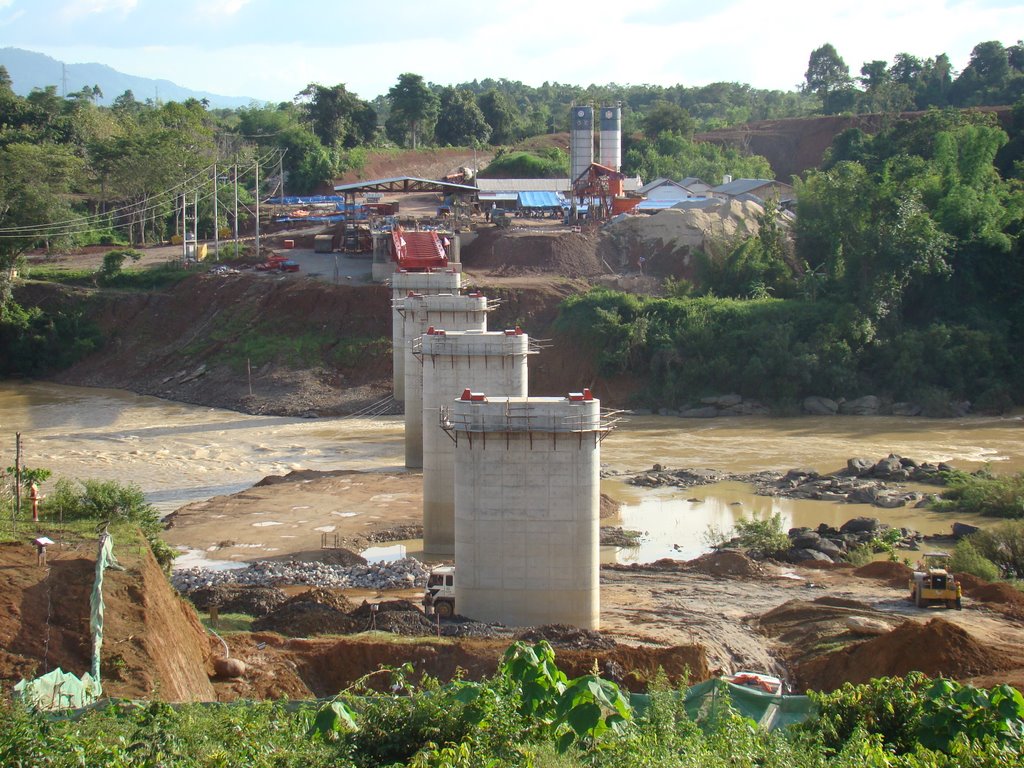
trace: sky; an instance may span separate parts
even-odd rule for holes
[[[186,88],[273,102],[290,100],[310,82],[345,86],[366,100],[387,92],[402,72],[414,72],[439,85],[501,77],[535,86],[547,81],[579,85],[614,83],[700,86],[713,82],[743,82],[757,88],[795,90],[803,81],[810,51],[830,42],[857,76],[863,63],[904,52],[923,58],[946,52],[957,72],[965,67],[975,44],[995,39],[1009,46],[1024,36],[1024,0],[791,0],[786,4],[761,0],[593,0],[589,3],[518,0],[511,2],[400,0],[351,2],[347,0],[307,0],[288,4],[279,0],[0,0],[0,44],[40,52],[67,63],[101,63],[130,75],[170,80]]]

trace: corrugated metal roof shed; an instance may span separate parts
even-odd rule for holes
[[[478,194],[478,199],[482,202],[515,201],[518,199],[518,192],[486,192],[480,191]]]
[[[640,194],[646,194],[652,190],[662,186],[668,186],[677,188],[683,191],[686,191],[683,185],[665,177],[660,177],[640,187],[636,191]]]
[[[517,193],[527,191],[567,192],[571,186],[567,178],[546,179],[542,178],[526,179],[493,179],[477,178],[476,183],[480,192],[512,192]]]
[[[489,179],[477,177],[476,182],[479,192],[505,192],[542,191],[560,192],[567,195],[571,189],[569,178],[544,179]],[[641,185],[639,177],[626,177],[623,183],[624,190],[628,192],[636,191]]]
[[[722,194],[732,196],[736,196],[747,193],[765,186],[775,184],[775,181],[768,179],[736,179],[731,182],[714,187],[712,191],[718,194]]]

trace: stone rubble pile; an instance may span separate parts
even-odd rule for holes
[[[180,593],[187,594],[198,589],[224,584],[238,584],[262,586],[276,586],[284,584],[306,584],[324,587],[374,589],[395,589],[424,587],[430,570],[415,558],[405,558],[390,562],[365,565],[346,566],[318,563],[257,561],[243,569],[215,570],[196,567],[174,571],[171,582]]]
[[[788,533],[792,547],[785,553],[786,561],[797,563],[811,560],[833,562],[843,562],[850,551],[864,544],[870,544],[886,535],[891,527],[872,517],[856,517],[846,522],[838,529],[822,523],[815,529],[803,527],[791,529]],[[899,531],[899,541],[895,543],[896,548],[916,550],[922,537],[920,533],[902,527]]]
[[[943,473],[952,471],[953,467],[944,463],[920,463],[912,459],[891,454],[878,461],[857,457],[849,459],[845,470],[832,474],[823,474],[807,469],[792,469],[785,473],[765,472],[750,474],[732,474],[703,469],[668,470],[657,463],[652,469],[633,476],[628,482],[633,485],[652,488],[665,487],[689,488],[727,481],[739,481],[752,485],[758,495],[852,503],[862,503],[884,508],[899,508],[911,503],[922,505],[927,502],[928,495],[898,486],[892,487],[888,483],[912,482],[944,485]]]

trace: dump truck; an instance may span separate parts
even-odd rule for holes
[[[950,554],[943,552],[930,552],[923,555],[909,582],[911,597],[916,606],[920,608],[939,603],[948,608],[962,609],[962,587],[948,568]]]
[[[454,566],[439,566],[432,569],[428,577],[423,599],[425,614],[435,614],[440,617],[447,618],[455,615],[455,599],[454,586],[455,570]]]
[[[494,208],[491,212],[491,221],[497,228],[510,228],[512,221],[512,216],[510,212],[501,208]]]

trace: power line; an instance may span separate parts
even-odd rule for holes
[[[93,224],[109,223],[113,226],[139,219],[143,219],[180,195],[196,195],[202,190],[202,198],[204,202],[212,197],[217,188],[217,178],[212,179],[214,192],[205,192],[207,185],[205,176],[215,170],[216,164],[212,164],[195,173],[184,181],[149,197],[145,206],[140,208],[137,204],[125,205],[107,212],[78,217],[44,225],[23,225],[0,228],[0,239],[33,238],[41,238],[73,234],[91,230]],[[273,149],[258,157],[250,164],[245,165],[246,171],[266,164],[277,155],[282,159],[284,153],[278,149]],[[259,197],[259,189],[254,189],[255,195]]]

